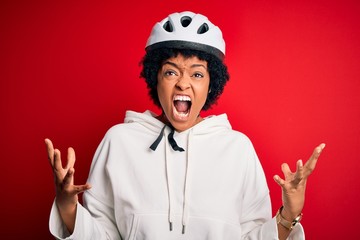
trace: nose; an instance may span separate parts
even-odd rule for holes
[[[191,84],[190,83],[190,77],[188,77],[183,75],[180,77],[179,78],[176,84],[176,86],[177,88],[183,91],[189,88],[190,88]]]

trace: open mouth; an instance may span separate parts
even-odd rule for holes
[[[173,102],[174,106],[175,114],[176,115],[181,118],[184,118],[188,116],[190,112],[191,104],[191,99],[189,96],[183,95],[175,95],[174,98]]]

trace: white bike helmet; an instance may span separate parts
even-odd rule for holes
[[[208,18],[200,14],[196,14],[189,11],[171,14],[160,22],[155,24],[152,30],[145,47],[146,51],[154,49],[166,47],[182,49],[189,49],[200,50],[212,54],[221,59],[223,59],[225,55],[225,42],[220,29],[209,21]]]

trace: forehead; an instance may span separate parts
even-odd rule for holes
[[[199,66],[199,67],[203,66],[203,67],[207,68],[207,62],[208,61],[199,59],[196,55],[190,56],[185,56],[181,54],[176,55],[178,56],[171,57],[164,61],[162,65],[167,65],[165,64],[173,65],[179,67],[195,67]]]

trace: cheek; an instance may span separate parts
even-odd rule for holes
[[[163,95],[163,91],[159,83],[158,82],[157,88],[157,92],[159,100],[162,106],[164,97]]]
[[[202,98],[204,99],[204,103],[206,100],[209,92],[209,88],[210,86],[208,81],[207,84],[206,82],[202,88]]]
[[[204,106],[207,99],[209,87],[208,85],[204,85],[200,87],[199,86],[197,93],[198,108],[200,108],[200,109]]]
[[[160,103],[164,108],[167,103],[167,99],[169,98],[168,96],[168,92],[166,86],[159,81],[158,80],[157,90],[158,96]]]
[[[207,91],[203,94],[202,105],[204,105],[207,99],[208,93],[208,91]]]

